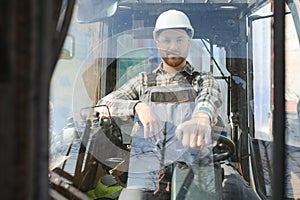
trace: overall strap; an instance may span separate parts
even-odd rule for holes
[[[197,88],[194,86],[199,86],[200,72],[196,71],[195,71],[191,74],[188,73],[184,71],[181,73],[192,86],[193,86],[195,90]],[[142,81],[144,86],[151,87],[156,86],[156,73],[152,72],[154,73],[147,73],[149,74],[143,73],[142,76],[143,81]],[[147,78],[144,77],[147,76]],[[198,92],[197,90],[196,92]]]
[[[198,76],[200,77],[200,72],[196,71],[192,72],[192,74],[187,73],[186,71],[182,71],[181,73],[191,85],[193,85],[195,80],[196,80],[197,75]]]
[[[151,87],[156,86],[156,74],[154,72],[146,74],[148,73],[144,72],[143,72],[141,73],[142,77],[142,85],[146,87]]]
[[[200,78],[201,73],[197,71],[192,72],[192,74],[187,73],[186,71],[182,71],[181,73],[191,85],[193,87],[197,94],[198,94],[199,90],[199,84]]]
[[[147,86],[150,87],[156,86],[156,74],[154,73],[150,73],[148,74],[147,75]]]

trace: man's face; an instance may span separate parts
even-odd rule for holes
[[[182,29],[168,29],[161,32],[156,40],[157,46],[161,56],[165,63],[172,67],[177,67],[181,65],[185,60],[188,54],[188,53],[190,46],[191,41],[186,31]]]

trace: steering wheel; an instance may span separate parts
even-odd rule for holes
[[[215,134],[212,134],[212,138],[216,143],[213,148],[213,156],[214,162],[219,162],[225,160],[235,154],[235,145],[232,140],[222,135],[213,133]]]

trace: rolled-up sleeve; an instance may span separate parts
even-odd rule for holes
[[[139,99],[141,84],[140,76],[136,76],[136,77],[130,80],[125,84],[119,88],[101,99],[97,104],[98,105],[104,105],[108,106],[109,110],[111,116],[124,117],[134,116],[134,107],[139,101]],[[98,109],[95,110],[98,111],[103,111],[103,108],[102,110]]]
[[[193,114],[200,112],[208,114],[211,120],[212,124],[214,124],[217,122],[217,118],[219,113],[219,111],[218,111],[221,106],[222,102],[221,97],[221,93],[219,85],[217,81],[210,72],[206,72],[208,73],[202,73],[199,80],[199,86],[198,90],[199,90],[198,94],[195,100],[196,104],[196,106]]]

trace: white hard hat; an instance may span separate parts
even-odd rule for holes
[[[176,10],[169,10],[164,12],[157,18],[155,27],[153,33],[154,38],[156,39],[157,35],[158,32],[165,29],[170,29],[179,28],[186,29],[186,31],[188,31],[191,38],[193,37],[194,31],[193,27],[192,27],[188,17],[187,18],[186,14],[180,11]]]

